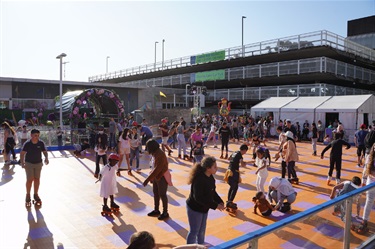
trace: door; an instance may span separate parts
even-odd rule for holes
[[[327,127],[336,120],[339,120],[339,113],[326,113],[326,120],[325,118],[326,122],[325,127]]]

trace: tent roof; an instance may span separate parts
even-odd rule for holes
[[[310,97],[298,97],[298,98],[282,107],[282,111],[304,112],[314,112],[315,108],[316,108],[323,104],[323,103],[331,98],[331,96],[312,96]]]
[[[252,112],[257,111],[275,111],[279,110],[279,109],[297,98],[298,97],[271,97],[259,103],[251,108]]]
[[[370,95],[352,95],[338,96],[334,96],[325,102],[320,106],[316,108],[316,111],[319,112],[334,111],[338,110],[342,112],[349,112],[354,111],[358,109],[367,101],[373,96],[369,94]]]

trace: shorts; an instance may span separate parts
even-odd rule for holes
[[[358,145],[357,150],[357,156],[365,155],[365,149],[366,151],[365,145]]]
[[[38,179],[40,179],[41,171],[43,165],[42,161],[41,163],[33,163],[25,162],[25,166],[26,176],[27,180]]]
[[[130,154],[130,147],[125,147],[127,148],[122,148],[119,150],[119,154],[121,155],[126,154]]]
[[[162,137],[162,144],[164,145],[168,145],[168,138],[170,137]]]

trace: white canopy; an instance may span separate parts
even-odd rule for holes
[[[280,119],[280,109],[284,106],[297,98],[298,97],[271,97],[259,103],[251,108],[251,115],[254,117],[259,116],[263,116],[268,113],[271,112],[273,113],[273,117],[275,121]]]
[[[365,114],[369,122],[375,118],[375,103],[373,95],[347,95],[345,96],[334,96],[328,100],[318,107],[316,109],[317,118],[321,120],[323,123],[327,121],[325,119],[327,113],[338,113],[339,119],[342,123],[346,129],[357,130],[360,125],[364,122]]]
[[[271,112],[273,113],[274,120],[285,119],[290,119],[293,123],[298,122],[302,125],[306,119],[310,124],[321,120],[324,125],[328,126],[328,122],[333,120],[335,116],[343,125],[345,129],[346,138],[351,142],[353,141],[355,132],[362,123],[371,123],[371,121],[375,119],[375,95],[346,95],[344,96],[327,96],[305,97],[272,97],[267,99],[251,108],[251,115],[256,116],[260,115],[263,116]]]
[[[315,115],[316,108],[323,104],[323,103],[331,98],[331,96],[318,96],[314,97],[300,97],[282,107],[281,110],[280,116],[282,120],[287,119],[291,119],[292,123],[299,122],[303,122],[308,119],[308,123],[317,122]]]

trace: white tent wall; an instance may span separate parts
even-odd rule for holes
[[[358,128],[364,121],[364,113],[367,113],[369,121],[371,122],[371,118],[374,117],[375,110],[374,105],[374,95],[347,95],[345,96],[335,96],[328,100],[320,106],[316,108],[316,116],[317,120],[321,120],[324,124],[328,125],[326,119],[326,113],[338,113],[339,120],[343,125],[345,129],[345,138],[349,140],[350,144],[354,142],[354,134],[358,129]]]
[[[254,117],[259,116],[263,116],[267,113],[273,112],[273,119],[277,122],[280,118],[280,109],[284,106],[297,98],[298,97],[271,97],[259,103],[251,108],[251,115]]]
[[[315,97],[299,97],[282,107],[280,115],[281,119],[291,119],[292,123],[299,122],[301,126],[307,119],[309,124],[319,121],[316,119],[315,110],[316,108],[331,98],[331,96],[317,96]]]

